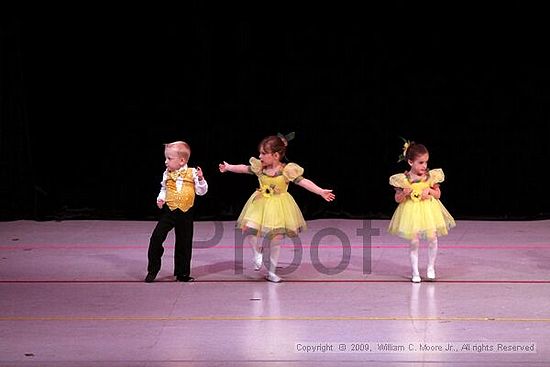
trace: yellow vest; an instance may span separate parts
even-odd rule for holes
[[[178,173],[174,172],[168,173],[165,185],[166,187],[166,195],[165,202],[172,211],[178,208],[184,212],[188,211],[193,206],[195,197],[195,185],[193,177],[193,168],[188,168]],[[182,177],[183,183],[181,191],[177,191],[176,181],[178,177]]]

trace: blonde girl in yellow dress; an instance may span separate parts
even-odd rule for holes
[[[287,191],[290,181],[320,196],[327,201],[333,201],[335,197],[331,190],[322,189],[310,180],[303,177],[303,168],[294,163],[283,163],[288,143],[287,138],[280,135],[265,137],[259,144],[259,158],[251,157],[248,165],[241,164],[235,165],[224,162],[218,165],[221,173],[228,172],[252,174],[257,176],[259,183],[258,189],[250,196],[237,220],[237,225],[246,234],[254,233],[247,238],[253,250],[255,270],[260,270],[263,263],[263,247],[258,237],[263,236],[269,240],[262,243],[269,243],[269,259],[266,280],[277,283],[281,282],[281,278],[275,274],[280,251],[280,245],[284,236],[295,237],[300,232],[306,229],[306,223],[298,206],[293,198]]]
[[[403,173],[392,175],[389,180],[389,184],[395,188],[395,201],[399,204],[392,217],[388,229],[389,233],[397,235],[410,241],[410,259],[412,270],[412,282],[419,283],[421,279],[418,266],[420,239],[426,239],[428,243],[428,262],[426,276],[428,280],[432,281],[436,279],[435,264],[438,247],[438,236],[447,235],[449,229],[455,226],[454,219],[440,201],[441,194],[440,183],[444,181],[444,174],[442,169],[428,169],[429,152],[424,145],[406,141],[399,161],[406,160],[411,169]]]

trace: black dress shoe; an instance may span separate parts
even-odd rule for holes
[[[155,280],[157,273],[153,273],[149,272],[145,278],[144,282],[149,283],[153,282]]]
[[[195,279],[193,277],[189,276],[177,276],[176,279],[176,281],[181,282],[194,282]]]

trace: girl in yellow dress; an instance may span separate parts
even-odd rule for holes
[[[412,282],[421,282],[418,266],[419,248],[420,239],[426,239],[428,243],[428,253],[427,280],[435,281],[435,263],[438,247],[438,236],[447,235],[449,229],[455,226],[454,219],[440,201],[441,192],[439,184],[444,181],[444,174],[442,169],[428,169],[429,154],[427,148],[421,144],[406,141],[399,161],[406,160],[410,166],[410,170],[403,173],[392,175],[389,180],[390,185],[395,188],[395,201],[399,204],[391,219],[388,231],[410,241],[410,260],[412,268]]]
[[[262,241],[269,244],[269,259],[266,280],[277,283],[281,282],[281,278],[275,274],[280,251],[280,244],[284,236],[295,237],[300,232],[306,228],[306,223],[298,206],[293,198],[287,191],[290,181],[320,196],[327,201],[332,201],[335,197],[331,190],[322,189],[310,180],[303,177],[303,168],[294,163],[283,163],[288,143],[287,138],[279,135],[265,137],[259,144],[259,159],[251,157],[248,165],[241,164],[235,165],[224,162],[218,165],[220,172],[248,173],[256,175],[259,181],[259,187],[251,196],[246,203],[237,221],[237,225],[247,234],[253,233],[255,236],[248,236],[254,255],[254,264],[255,270],[260,270],[263,262],[263,247],[257,238],[263,235],[270,242]]]

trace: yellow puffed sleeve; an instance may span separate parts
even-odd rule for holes
[[[429,177],[430,183],[430,185],[436,184],[444,181],[444,174],[442,169],[432,169],[429,171],[430,179]]]
[[[390,177],[389,180],[390,185],[397,188],[408,188],[411,186],[410,185],[407,178],[405,174],[401,173],[397,174],[395,174]]]
[[[297,182],[302,179],[302,174],[303,176],[304,169],[298,165],[294,163],[288,163],[284,168],[282,172],[283,176],[289,181],[293,182]]]
[[[249,170],[250,168],[251,173],[258,175],[261,174],[262,170],[262,165],[260,160],[254,157],[251,157],[249,161],[250,165]]]

